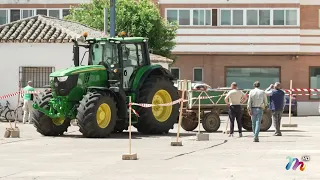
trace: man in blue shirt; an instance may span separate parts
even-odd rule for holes
[[[273,118],[273,122],[275,129],[275,136],[282,136],[280,129],[281,120],[285,105],[286,100],[284,91],[281,90],[280,84],[281,83],[277,82],[273,85],[272,83],[266,90],[266,93],[269,97],[270,95],[270,101],[269,108],[272,112]]]

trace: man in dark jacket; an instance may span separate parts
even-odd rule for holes
[[[269,97],[270,95],[270,101],[269,108],[272,112],[273,116],[273,122],[275,129],[275,136],[282,136],[280,129],[281,120],[282,116],[286,101],[284,91],[281,90],[280,84],[281,83],[277,82],[273,85],[272,83],[266,90],[266,93]]]

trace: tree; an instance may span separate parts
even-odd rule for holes
[[[161,16],[159,10],[154,3],[150,0],[140,0],[139,2],[136,0],[116,0],[116,33],[123,31],[127,32],[130,36],[145,37],[149,38],[149,47],[153,49],[153,53],[170,58],[172,58],[171,51],[175,46],[176,44],[174,40],[176,35],[177,28],[177,24],[168,24]],[[80,6],[74,7],[70,10],[70,15],[64,18],[68,20],[75,21],[88,26],[92,28],[97,29],[102,31],[104,28],[104,8],[108,8],[108,12],[110,12],[110,0],[94,0],[90,3],[86,4],[80,4]],[[108,15],[108,27],[110,27],[110,15]]]

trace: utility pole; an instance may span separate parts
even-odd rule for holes
[[[108,10],[106,7],[104,10],[104,34],[107,35],[108,33]]]
[[[115,18],[116,20],[116,0],[110,0],[110,37],[115,37],[115,33],[116,25],[115,20],[116,22]]]

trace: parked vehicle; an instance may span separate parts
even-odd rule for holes
[[[296,97],[294,94],[292,98],[291,108],[291,112],[293,116],[297,116],[297,102]],[[289,113],[289,109],[290,99],[288,95],[286,95],[286,104],[284,109],[284,113]]]
[[[191,82],[192,91],[193,90],[199,90],[203,89],[206,90],[210,90],[212,89],[211,86],[203,82]],[[178,87],[178,86],[177,82],[174,82],[174,86],[177,87]]]

